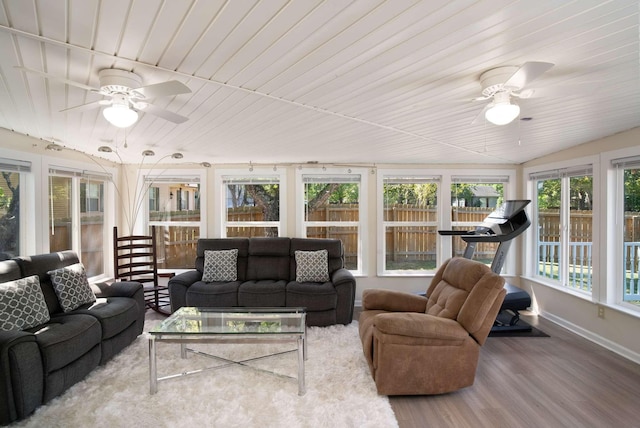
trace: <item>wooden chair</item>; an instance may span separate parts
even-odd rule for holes
[[[113,230],[114,256],[114,280],[119,281],[135,281],[141,283],[144,288],[145,303],[146,307],[165,315],[170,315],[170,305],[168,287],[159,284],[158,277],[155,226],[151,226],[151,235],[118,236],[117,226]]]

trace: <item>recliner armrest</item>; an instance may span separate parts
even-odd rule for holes
[[[457,321],[446,318],[442,318],[423,313],[405,313],[382,313],[376,316],[374,320],[374,324],[376,329],[385,334],[426,339],[433,339],[441,341],[452,341],[459,342],[469,337],[469,334]]]
[[[172,284],[181,285],[187,287],[202,279],[202,273],[194,269],[195,270],[190,270],[179,274],[173,277],[169,281],[169,288]]]
[[[116,281],[109,285],[107,284],[94,284],[92,287],[97,298],[116,297],[129,297],[133,298],[143,287],[141,283],[134,281]]]
[[[410,312],[425,313],[428,299],[423,296],[395,290],[377,289],[365,289],[362,295],[362,306],[363,310],[383,310],[393,312]]]

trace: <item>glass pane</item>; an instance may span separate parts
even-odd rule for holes
[[[385,270],[392,270],[396,271],[407,270],[434,270],[436,266],[437,230],[436,226],[392,226],[385,228]]]
[[[624,228],[624,247],[623,260],[624,272],[623,301],[640,306],[640,278],[639,274],[640,270],[640,169],[625,169],[624,174],[624,216],[623,220]]]
[[[19,238],[20,216],[20,190],[19,185],[20,181],[20,177],[19,173],[7,172],[3,171],[0,177],[0,261],[21,255],[20,254]]]
[[[104,273],[104,253],[103,249],[104,233],[104,214],[103,210],[104,204],[104,183],[83,179],[80,181],[81,197],[81,215],[80,219],[81,227],[80,233],[81,247],[81,259],[86,270],[87,276],[91,277]]]
[[[228,184],[226,187],[226,214],[228,222],[247,221],[279,221],[280,208],[279,203],[280,189],[278,184]]]
[[[538,266],[537,271],[538,275],[552,279],[559,280],[560,248],[560,235],[561,231],[560,220],[561,188],[561,183],[560,179],[550,179],[537,181],[537,204],[538,210],[537,214],[538,220],[537,248],[538,252],[537,264]]]
[[[569,243],[568,286],[583,291],[591,292],[592,262],[591,252],[592,246],[592,214],[593,181],[592,176],[583,176],[579,177],[571,177],[569,181],[570,193]]]
[[[49,216],[50,252],[54,252],[72,249],[72,203],[71,199],[72,195],[72,179],[69,177],[62,177],[50,176],[49,189]]]
[[[336,222],[347,221],[351,222],[355,221],[359,221],[359,183],[338,183],[328,182],[326,183],[305,183],[305,221],[325,221]]]
[[[384,209],[384,221],[403,222],[437,222],[437,199],[438,183],[413,183],[393,184],[385,183],[383,187]]]
[[[199,226],[180,226],[156,225],[156,250],[158,269],[191,269],[195,268],[195,263],[197,243],[199,237]]]
[[[186,184],[182,183],[153,183],[153,186],[148,189],[147,196],[149,211],[149,218],[150,222],[200,222],[200,184],[190,183]]]
[[[358,254],[358,227],[307,227],[306,233],[306,237],[311,238],[338,239],[343,242],[345,261],[345,268],[352,270],[358,270],[358,262],[357,258]]]

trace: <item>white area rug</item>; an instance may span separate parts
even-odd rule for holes
[[[244,367],[234,366],[193,375],[159,382],[158,394],[149,395],[148,340],[144,334],[106,365],[95,370],[87,378],[16,426],[27,427],[193,427],[319,427],[398,427],[387,397],[378,395],[362,352],[356,322],[347,326],[313,327],[308,329],[308,359],[306,363],[306,395],[298,396],[297,380],[279,377]],[[158,343],[158,375],[162,376],[219,364],[211,359],[189,353],[187,360],[181,359],[178,344]],[[197,349],[228,357],[241,359],[294,348],[294,344],[270,345],[200,345]],[[295,352],[259,360],[256,366],[290,376],[297,377],[297,356]]]

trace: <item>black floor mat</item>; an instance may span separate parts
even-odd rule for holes
[[[520,319],[517,323],[515,327],[511,327],[507,326],[503,327],[493,327],[488,337],[550,337],[549,335],[538,329],[532,326]]]

